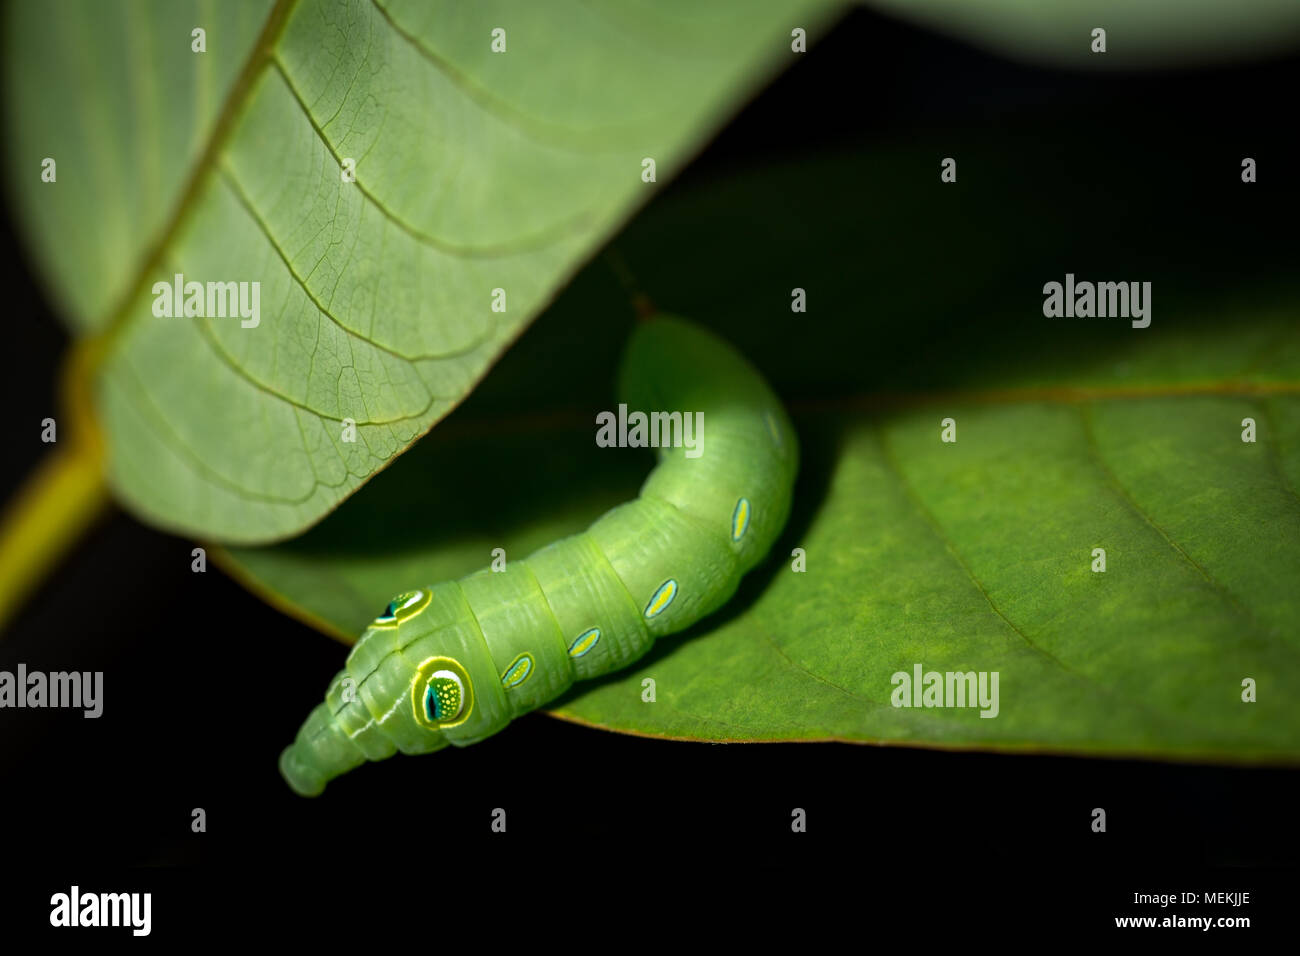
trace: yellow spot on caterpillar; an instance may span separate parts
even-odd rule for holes
[[[430,604],[432,593],[422,588],[402,593],[395,597],[372,623],[373,627],[395,627],[403,621],[423,611]]]
[[[600,639],[601,633],[599,628],[592,628],[579,635],[569,647],[568,652],[571,658],[581,657],[590,651]]]
[[[746,498],[742,497],[737,501],[732,518],[732,541],[738,541],[745,534],[749,523],[750,513],[750,504]]]
[[[677,593],[677,582],[673,579],[669,579],[660,586],[651,598],[645,609],[644,614],[645,618],[654,618],[671,604]]]
[[[462,705],[463,689],[458,677],[450,671],[441,671],[431,676],[426,693],[426,716],[433,722],[454,719],[459,713]]]
[[[434,731],[460,725],[469,719],[474,707],[474,692],[472,682],[464,668],[454,659],[446,657],[429,657],[420,664],[411,686],[411,697],[416,721],[421,726]]]
[[[527,653],[521,653],[512,662],[503,674],[501,680],[505,688],[513,688],[523,683],[532,674],[534,663],[533,658]]]

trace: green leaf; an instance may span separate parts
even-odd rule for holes
[[[1243,276],[1287,269],[1287,245],[1250,240],[1254,206],[1234,190],[1206,191],[1197,216],[1241,219],[1219,270],[1186,277],[1206,235],[1166,229],[1202,169],[1166,173],[1159,154],[1127,164],[1114,174],[1157,183],[1139,207],[1099,190],[1075,228],[1043,243],[1081,171],[1105,168],[1089,153],[1035,169],[998,162],[1053,141],[1037,129],[1023,142],[1005,130],[993,147],[962,142],[963,167],[978,180],[918,223],[913,191],[861,185],[909,183],[937,168],[934,147],[858,152],[774,165],[679,191],[640,215],[617,246],[659,305],[707,322],[753,358],[790,404],[804,451],[795,512],[770,561],[748,576],[730,605],[688,632],[661,642],[631,670],[574,689],[551,712],[608,729],[681,739],[882,741],[932,746],[1241,760],[1295,760],[1300,754],[1300,633],[1300,331],[1294,287]],[[612,371],[633,319],[601,265],[586,270],[452,418],[347,505],[300,539],[269,549],[236,549],[229,557],[249,585],[350,641],[395,590],[483,568],[496,546],[519,558],[636,494],[652,457],[594,446],[594,413],[614,402]],[[1121,263],[1136,261],[1155,286],[1152,327],[1138,331],[1123,320],[1044,320],[1040,287],[1072,261],[1091,261],[1105,249],[1100,278],[1132,277]],[[924,670],[1000,672],[1000,712],[891,707],[892,674]],[[809,315],[792,326],[788,291],[796,282],[809,290]],[[958,442],[940,442],[940,419],[956,419]],[[1241,442],[1243,418],[1257,420],[1258,442]],[[1242,703],[1242,679],[1257,681],[1258,702]],[[807,572],[792,572],[789,554],[804,548]],[[645,677],[656,679],[657,702],[640,699]],[[1096,547],[1106,548],[1106,573],[1091,571]],[[1118,234],[1131,243],[1119,259],[1107,251]],[[680,268],[709,255],[709,270]]]
[[[586,258],[654,191],[642,178],[644,157],[655,159],[658,183],[669,179],[743,98],[792,58],[791,27],[817,32],[829,8],[816,0],[676,0],[651,4],[588,0],[547,3],[407,0],[313,0],[208,4],[157,1],[53,7],[36,1],[11,4],[6,55],[16,205],[55,297],[78,332],[103,336],[97,395],[114,491],[139,516],[164,527],[229,541],[260,542],[290,536],[320,519],[452,409]],[[153,311],[176,273],[199,283],[259,282],[259,317],[161,318]],[[58,162],[55,183],[38,178],[45,156]],[[206,52],[192,52],[191,30],[206,29]],[[492,52],[493,30],[504,30],[505,52]],[[343,181],[346,160],[355,160],[356,182]]]

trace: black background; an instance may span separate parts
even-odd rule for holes
[[[105,671],[105,711],[97,721],[64,711],[0,711],[0,852],[17,921],[45,923],[48,894],[79,880],[90,889],[135,885],[155,891],[155,921],[198,919],[228,891],[267,901],[339,880],[365,881],[353,865],[402,861],[437,872],[483,860],[501,881],[553,880],[561,897],[577,877],[599,891],[597,872],[670,872],[721,893],[737,860],[757,860],[749,872],[774,888],[822,874],[897,915],[979,903],[987,913],[1033,910],[1038,920],[1064,914],[1094,929],[1112,916],[1146,911],[1121,905],[1136,891],[1264,888],[1263,904],[1279,905],[1300,845],[1295,770],[949,752],[836,744],[706,745],[613,735],[533,714],[482,745],[421,760],[397,758],[339,779],[319,801],[295,798],[276,772],[276,758],[343,659],[341,646],[266,607],[217,570],[190,573],[190,542],[154,532],[116,511],[90,534],[28,604],[0,643],[0,669]],[[1054,202],[1144,195],[1154,190],[1182,191],[1199,258],[1182,264],[1189,276],[1295,259],[1296,170],[1295,107],[1300,60],[1152,74],[1067,73],[1013,63],[881,16],[856,10],[742,113],[669,190],[725,174],[736,165],[827,147],[951,135],[952,151],[1003,126],[1042,134],[1057,155],[1086,157],[1063,172]],[[55,375],[68,339],[29,269],[8,215],[4,261],[10,264],[3,407],[8,432],[0,488],[7,498],[44,453],[38,422],[56,412]],[[1246,154],[1259,160],[1262,199],[1246,213],[1227,202],[1201,202],[1195,178],[1216,174],[1236,183]],[[937,270],[961,250],[945,248],[934,170],[905,184],[917,216],[933,216]],[[808,833],[790,833],[791,808],[807,809]],[[508,811],[508,834],[489,832],[492,808]],[[1091,808],[1107,808],[1108,832],[1090,832]],[[190,832],[194,807],[207,813],[207,833]],[[1132,173],[1134,166],[1167,174],[1159,183]],[[180,864],[182,870],[121,870]]]

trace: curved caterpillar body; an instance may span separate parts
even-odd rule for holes
[[[715,336],[681,319],[661,316],[637,324],[620,373],[620,394],[630,409],[701,412],[708,431],[689,458],[684,447],[659,447],[658,462],[635,500],[611,509],[583,533],[559,540],[500,572],[485,571],[398,595],[361,637],[325,695],[280,758],[280,771],[295,791],[307,797],[319,794],[329,780],[367,761],[473,744],[501,730],[513,719],[557,697],[576,680],[592,678],[625,667],[645,653],[657,637],[682,630],[727,602],[742,576],[765,556],[787,521],[798,458],[797,441],[786,412],[755,369]]]

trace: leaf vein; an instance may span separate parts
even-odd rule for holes
[[[514,107],[487,88],[476,83],[467,75],[427,46],[420,38],[403,26],[379,0],[370,0],[386,24],[421,57],[433,66],[470,100],[521,134],[539,144],[585,155],[601,152],[617,152],[619,148],[608,146],[609,141],[635,133],[635,129],[612,131],[608,129],[579,130],[542,120]]]
[[[295,282],[318,310],[346,335],[361,341],[404,362],[439,361],[464,357],[479,349],[493,339],[495,331],[494,327],[472,343],[444,352],[407,355],[352,329],[337,318],[317,296],[294,267],[281,246],[272,233],[268,224],[260,217],[231,167],[222,164],[223,176],[239,203],[265,236]]]
[[[1265,633],[1269,632],[1237,598],[1231,591],[1219,582],[1181,546],[1140,506],[1107,463],[1097,443],[1090,403],[1078,405],[1085,440],[1090,456],[1116,492],[1132,512],[1145,522],[1217,592],[1221,599],[1226,600],[1258,630]]]
[[[572,216],[534,234],[517,237],[513,240],[477,246],[454,243],[432,235],[409,223],[390,209],[365,186],[359,172],[352,183],[386,218],[417,241],[448,255],[464,258],[502,258],[543,249],[560,239],[591,230],[597,219],[589,209],[581,209]],[[278,57],[273,57],[272,62],[325,148],[341,167],[342,157],[317,122],[289,74],[287,67]]]
[[[877,425],[875,431],[887,469],[900,487],[909,501],[945,547],[947,551],[998,618],[1028,646],[1068,673],[1075,673],[1056,657],[1036,644],[998,608],[986,589],[962,556],[935,516],[921,499],[918,493],[908,480],[893,454],[883,429]]]

